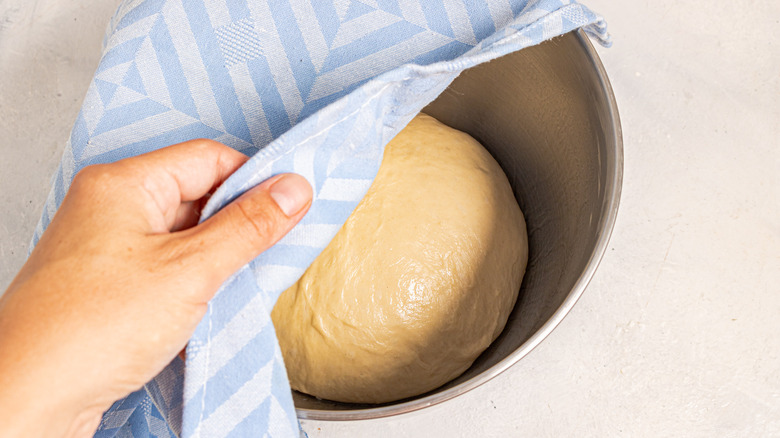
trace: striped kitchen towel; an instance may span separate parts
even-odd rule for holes
[[[114,161],[201,136],[215,139],[253,157],[215,192],[202,214],[203,220],[251,187],[275,174],[293,171],[306,177],[314,189],[314,202],[304,220],[279,243],[236,273],[219,291],[186,348],[186,363],[177,359],[142,389],[117,402],[105,413],[96,437],[152,437],[296,436],[300,433],[282,358],[269,314],[279,294],[295,281],[332,238],[370,186],[382,158],[383,146],[465,69],[581,27],[605,45],[609,43],[603,19],[578,3],[560,0],[124,0],[110,22],[104,42],[103,55],[74,126],[33,242],[40,237],[66,193],[73,175],[86,165]]]

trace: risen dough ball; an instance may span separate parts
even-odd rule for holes
[[[527,240],[524,220],[504,172],[486,150],[469,135],[445,126],[430,116],[420,114],[386,146],[380,170],[369,191],[337,235],[296,284],[282,294],[272,314],[292,388],[322,398],[345,402],[378,403],[393,401],[427,392],[462,374],[502,330],[515,303],[527,261]]]

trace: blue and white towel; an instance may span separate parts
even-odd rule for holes
[[[314,189],[314,203],[303,221],[279,243],[239,271],[220,290],[186,348],[186,365],[178,358],[141,390],[116,403],[105,413],[96,436],[173,437],[296,436],[300,433],[285,370],[269,314],[279,294],[295,281],[332,238],[370,186],[382,158],[383,146],[464,69],[581,27],[603,43],[608,44],[604,20],[576,2],[563,0],[129,0],[120,5],[107,30],[103,55],[73,129],[34,241],[40,237],[62,200],[75,173],[87,165],[114,161],[198,137],[213,138],[253,157],[218,189],[202,213],[203,220],[240,194],[276,173],[295,172],[306,177]]]

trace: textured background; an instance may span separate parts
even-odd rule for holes
[[[586,293],[565,321],[531,354],[498,378],[454,400],[414,413],[390,419],[344,423],[303,422],[310,437],[416,436],[767,436],[780,434],[780,323],[780,139],[780,3],[770,0],[751,2],[750,7],[732,2],[625,1],[588,0],[584,3],[607,18],[616,45],[599,51],[615,90],[623,122],[625,146],[625,176],[621,209],[609,250]],[[0,289],[5,287],[21,264],[64,144],[97,61],[104,27],[117,1],[3,0],[0,7]]]

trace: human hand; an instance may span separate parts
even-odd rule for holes
[[[115,401],[136,390],[154,377],[182,350],[207,309],[207,302],[230,275],[279,240],[304,216],[311,202],[311,188],[304,178],[293,174],[277,175],[254,188],[199,225],[197,221],[208,194],[248,159],[244,155],[214,141],[194,140],[114,163],[87,167],[76,176],[57,214],[0,302],[0,422],[3,436],[92,436],[104,411]]]

